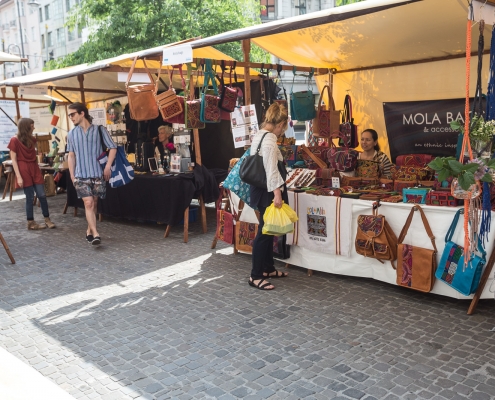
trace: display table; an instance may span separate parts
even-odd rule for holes
[[[285,260],[287,263],[312,270],[344,275],[370,278],[396,285],[396,272],[388,261],[383,264],[376,259],[366,258],[356,253],[352,244],[350,257],[319,252],[291,244],[288,237],[287,243],[292,245],[289,259]],[[445,236],[457,209],[453,207],[442,207],[421,205],[426,215],[435,238],[438,251],[437,262],[439,262],[445,245]],[[385,216],[392,229],[398,237],[404,225],[411,208],[411,204],[397,203],[382,203],[377,212]],[[404,243],[406,243],[431,249],[432,245],[425,231],[423,224],[419,215],[415,215],[412,222]],[[372,214],[372,202],[363,200],[341,199],[342,202],[352,202],[352,219],[349,239],[353,245],[357,230],[357,219],[360,214]],[[460,299],[473,298],[464,296],[437,279],[431,292],[437,294]],[[492,229],[489,235],[489,241],[487,245],[487,261],[494,244],[495,236],[494,221],[495,215],[492,211]],[[493,298],[494,294],[489,291],[494,277],[490,276],[480,298]],[[460,222],[453,239],[458,244],[463,244],[463,230]],[[289,191],[289,203],[294,209],[294,198]],[[307,218],[304,210],[299,210],[299,218]],[[329,233],[330,240],[334,237],[334,233]],[[307,194],[299,194],[299,196],[314,196]],[[402,289],[408,291],[407,287]]]
[[[98,213],[106,216],[156,222],[166,224],[167,228],[164,237],[168,237],[171,227],[180,223],[184,218],[184,242],[188,242],[189,206],[193,198],[198,198],[200,202],[200,210],[202,221],[203,234],[207,232],[205,207],[201,193],[196,192],[193,174],[181,174],[176,176],[154,175],[147,173],[142,175],[136,174],[134,180],[124,186],[117,188],[107,187],[105,200],[99,199],[98,206]],[[67,207],[74,207],[76,215],[77,208],[84,208],[83,200],[78,198],[69,174],[67,174],[67,202],[63,213],[67,212]]]

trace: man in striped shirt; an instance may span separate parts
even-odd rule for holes
[[[92,125],[92,118],[89,114],[87,107],[81,103],[74,103],[68,106],[69,111],[68,115],[75,127],[68,133],[67,148],[69,153],[68,160],[70,175],[78,196],[84,200],[86,218],[88,223],[86,235],[86,240],[93,245],[98,245],[102,242],[96,227],[96,215],[98,198],[105,198],[106,192],[106,183],[111,177],[111,167],[116,155],[116,146],[105,127],[101,127],[102,136],[104,143],[104,147],[101,142],[98,125]],[[97,159],[105,148],[109,149],[108,160],[104,172]]]

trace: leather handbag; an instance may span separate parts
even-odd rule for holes
[[[435,273],[435,277],[450,286],[457,291],[466,296],[475,293],[478,287],[483,269],[486,262],[486,253],[483,249],[478,239],[478,250],[481,255],[473,254],[466,266],[464,262],[464,249],[452,241],[452,237],[456,229],[460,214],[464,214],[464,209],[461,208],[456,212],[451,225],[446,235],[445,240],[446,244],[439,264]]]
[[[294,75],[293,80],[290,96],[290,114],[292,120],[303,121],[309,121],[315,119],[316,113],[314,102],[314,95],[312,91],[311,84],[311,80],[314,73],[312,72],[307,76],[308,80],[308,90],[294,93],[293,91],[293,87],[296,74],[296,67],[293,67],[293,71]]]
[[[163,120],[170,123],[185,124],[186,104],[187,94],[187,90],[185,81],[183,76],[182,65],[181,63],[176,67],[178,67],[182,85],[184,96],[176,96],[179,102],[182,109],[182,112],[170,118],[165,119]],[[172,68],[172,73],[169,72],[169,76],[170,88],[173,81],[173,76],[175,65]],[[163,112],[162,115],[163,117]]]
[[[145,64],[144,64],[150,80],[150,84],[129,85],[129,83],[133,74],[137,60],[137,56],[136,56],[129,72],[125,86],[127,94],[130,114],[131,118],[137,121],[153,120],[158,117],[159,113],[158,106],[155,100],[156,87],[154,80]]]
[[[222,204],[222,199],[227,196],[229,199],[231,205],[230,192],[227,190],[222,188],[220,191],[220,195],[216,202],[217,218],[217,222],[216,237],[220,240],[228,244],[234,244],[234,220],[236,219],[236,215],[226,210],[221,210]]]
[[[339,171],[346,172],[352,171],[356,169],[358,157],[359,153],[355,150],[348,147],[347,146],[337,147],[333,144],[333,141],[330,141],[332,146],[327,152],[328,162],[329,166]],[[330,138],[342,138],[342,134],[338,131],[331,133]]]
[[[261,147],[263,141],[268,132],[265,132],[260,142],[254,155],[250,155],[244,159],[240,167],[239,174],[242,181],[258,188],[267,189],[266,173],[264,167],[263,161],[263,157],[259,154]]]
[[[178,96],[176,94],[175,90],[173,86],[172,76],[169,69],[168,76],[169,74],[169,89],[158,95],[156,95],[156,101],[161,114],[163,119],[166,120],[170,119],[182,113],[183,113],[183,108]],[[158,81],[159,83],[160,72],[159,72],[156,84],[158,88]]]
[[[389,260],[395,269],[393,262],[397,259],[397,237],[386,220],[384,215],[377,214],[377,204],[373,204],[373,211],[371,215],[358,215],[358,227],[355,240],[355,248],[357,253],[366,257],[374,258],[383,263],[384,260]]]
[[[220,99],[218,95],[218,89],[215,77],[215,72],[213,71],[211,59],[206,59],[204,67],[204,82],[201,98],[200,121],[206,123],[219,123],[221,120],[221,111],[219,107],[219,103]],[[212,88],[211,94],[208,92],[209,82],[211,82]]]
[[[354,120],[352,116],[352,104],[350,94],[346,94],[344,102],[344,110],[342,116],[342,122],[339,127],[339,131],[344,135],[339,144],[354,148],[359,145],[359,139],[357,131],[357,127],[354,123]]]
[[[221,109],[229,113],[233,112],[237,104],[237,99],[238,95],[237,92],[237,88],[232,88],[232,73],[236,66],[236,61],[232,62],[235,63],[230,68],[230,76],[229,78],[230,82],[230,86],[225,86],[224,77],[225,63],[222,59],[221,64],[222,72],[221,79],[221,83],[222,87],[219,105],[220,109]]]
[[[313,132],[314,136],[328,138],[332,132],[339,130],[340,115],[340,111],[335,110],[335,104],[329,86],[325,85],[321,92],[317,110],[315,119],[313,121]],[[329,100],[326,107],[328,109],[322,109],[322,102],[324,95],[325,90],[327,90]]]
[[[185,105],[185,121],[186,129],[205,129],[205,123],[200,120],[201,104],[201,100],[195,98],[195,89],[194,76],[192,76],[192,68],[190,64],[187,64],[187,82],[186,91],[188,94],[188,99]]]
[[[433,287],[435,277],[437,248],[435,244],[435,239],[423,210],[419,205],[415,204],[411,210],[404,226],[399,236],[397,252],[398,253],[397,274],[397,285],[424,292],[430,292]],[[415,211],[419,211],[423,224],[434,249],[432,250],[406,244],[402,244],[407,233]]]

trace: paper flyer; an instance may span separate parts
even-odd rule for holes
[[[7,147],[9,143],[11,138],[16,135],[17,131],[17,126],[4,114],[6,113],[11,119],[15,121],[17,115],[16,110],[15,101],[5,100],[0,100],[0,107],[4,112],[0,111],[0,151],[8,151]],[[19,101],[20,113],[21,117],[30,118],[29,102],[25,101]]]
[[[231,113],[231,125],[234,143],[234,147],[238,148],[251,145],[251,139],[258,131],[258,122],[254,104],[237,108]]]

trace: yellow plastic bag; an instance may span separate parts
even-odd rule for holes
[[[294,228],[293,219],[297,220],[297,214],[287,205],[283,204],[281,208],[275,207],[273,203],[266,209],[264,216],[264,225],[261,233],[268,235],[281,236],[285,234],[293,232]]]

